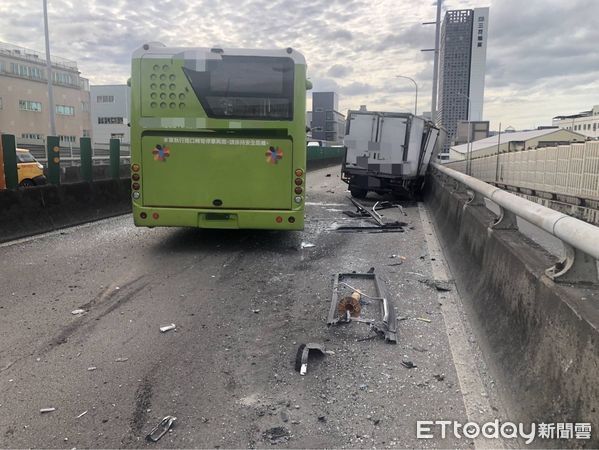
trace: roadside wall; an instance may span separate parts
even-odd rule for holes
[[[92,183],[82,182],[61,185],[57,186],[51,185],[39,186],[14,190],[0,190],[0,243],[27,236],[55,230],[121,214],[131,211],[130,190],[130,179],[117,180],[99,180]]]
[[[488,226],[495,216],[483,206],[464,206],[466,195],[453,192],[436,177],[431,176],[425,196],[467,312],[472,317],[479,336],[478,340],[505,399],[513,421],[557,423],[561,422],[592,423],[592,441],[576,441],[542,440],[536,443],[545,446],[567,447],[573,445],[599,447],[599,385],[596,381],[599,367],[599,290],[555,283],[543,274],[554,262],[548,253],[516,231],[489,230]]]

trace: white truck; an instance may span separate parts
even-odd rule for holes
[[[348,183],[351,195],[356,198],[364,198],[370,190],[380,194],[389,192],[399,196],[413,197],[422,187],[428,164],[434,151],[441,143],[441,137],[445,134],[429,120],[409,113],[380,112],[349,110],[346,121],[346,134],[344,141],[346,152],[342,168],[342,180]]]

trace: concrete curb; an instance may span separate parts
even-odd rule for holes
[[[544,250],[516,231],[489,230],[488,226],[494,216],[484,207],[465,206],[465,195],[453,192],[436,177],[431,177],[426,194],[427,204],[434,217],[435,224],[467,310],[474,319],[481,347],[487,356],[487,363],[499,381],[498,387],[508,402],[507,407],[514,416],[511,421],[556,423],[575,422],[593,424],[591,441],[561,440],[538,440],[535,444],[544,447],[599,446],[599,386],[595,381],[599,366],[599,307],[592,303],[592,290],[556,283],[545,276],[544,270],[552,264],[552,257]]]
[[[127,213],[131,211],[130,192],[130,179],[117,180],[102,180],[91,183],[81,182],[57,186],[49,185],[0,191],[0,243],[24,237],[51,231],[92,221]]]

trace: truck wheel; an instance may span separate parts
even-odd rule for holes
[[[20,186],[24,187],[28,187],[35,186],[35,182],[33,180],[29,179],[25,179],[21,181]]]
[[[356,188],[354,187],[350,187],[350,192],[352,197],[360,199],[364,199],[367,195],[368,190]]]

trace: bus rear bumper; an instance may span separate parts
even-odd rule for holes
[[[133,216],[135,225],[141,227],[189,227],[219,229],[239,229],[304,230],[304,210],[239,210],[184,208],[144,207],[133,204]]]

